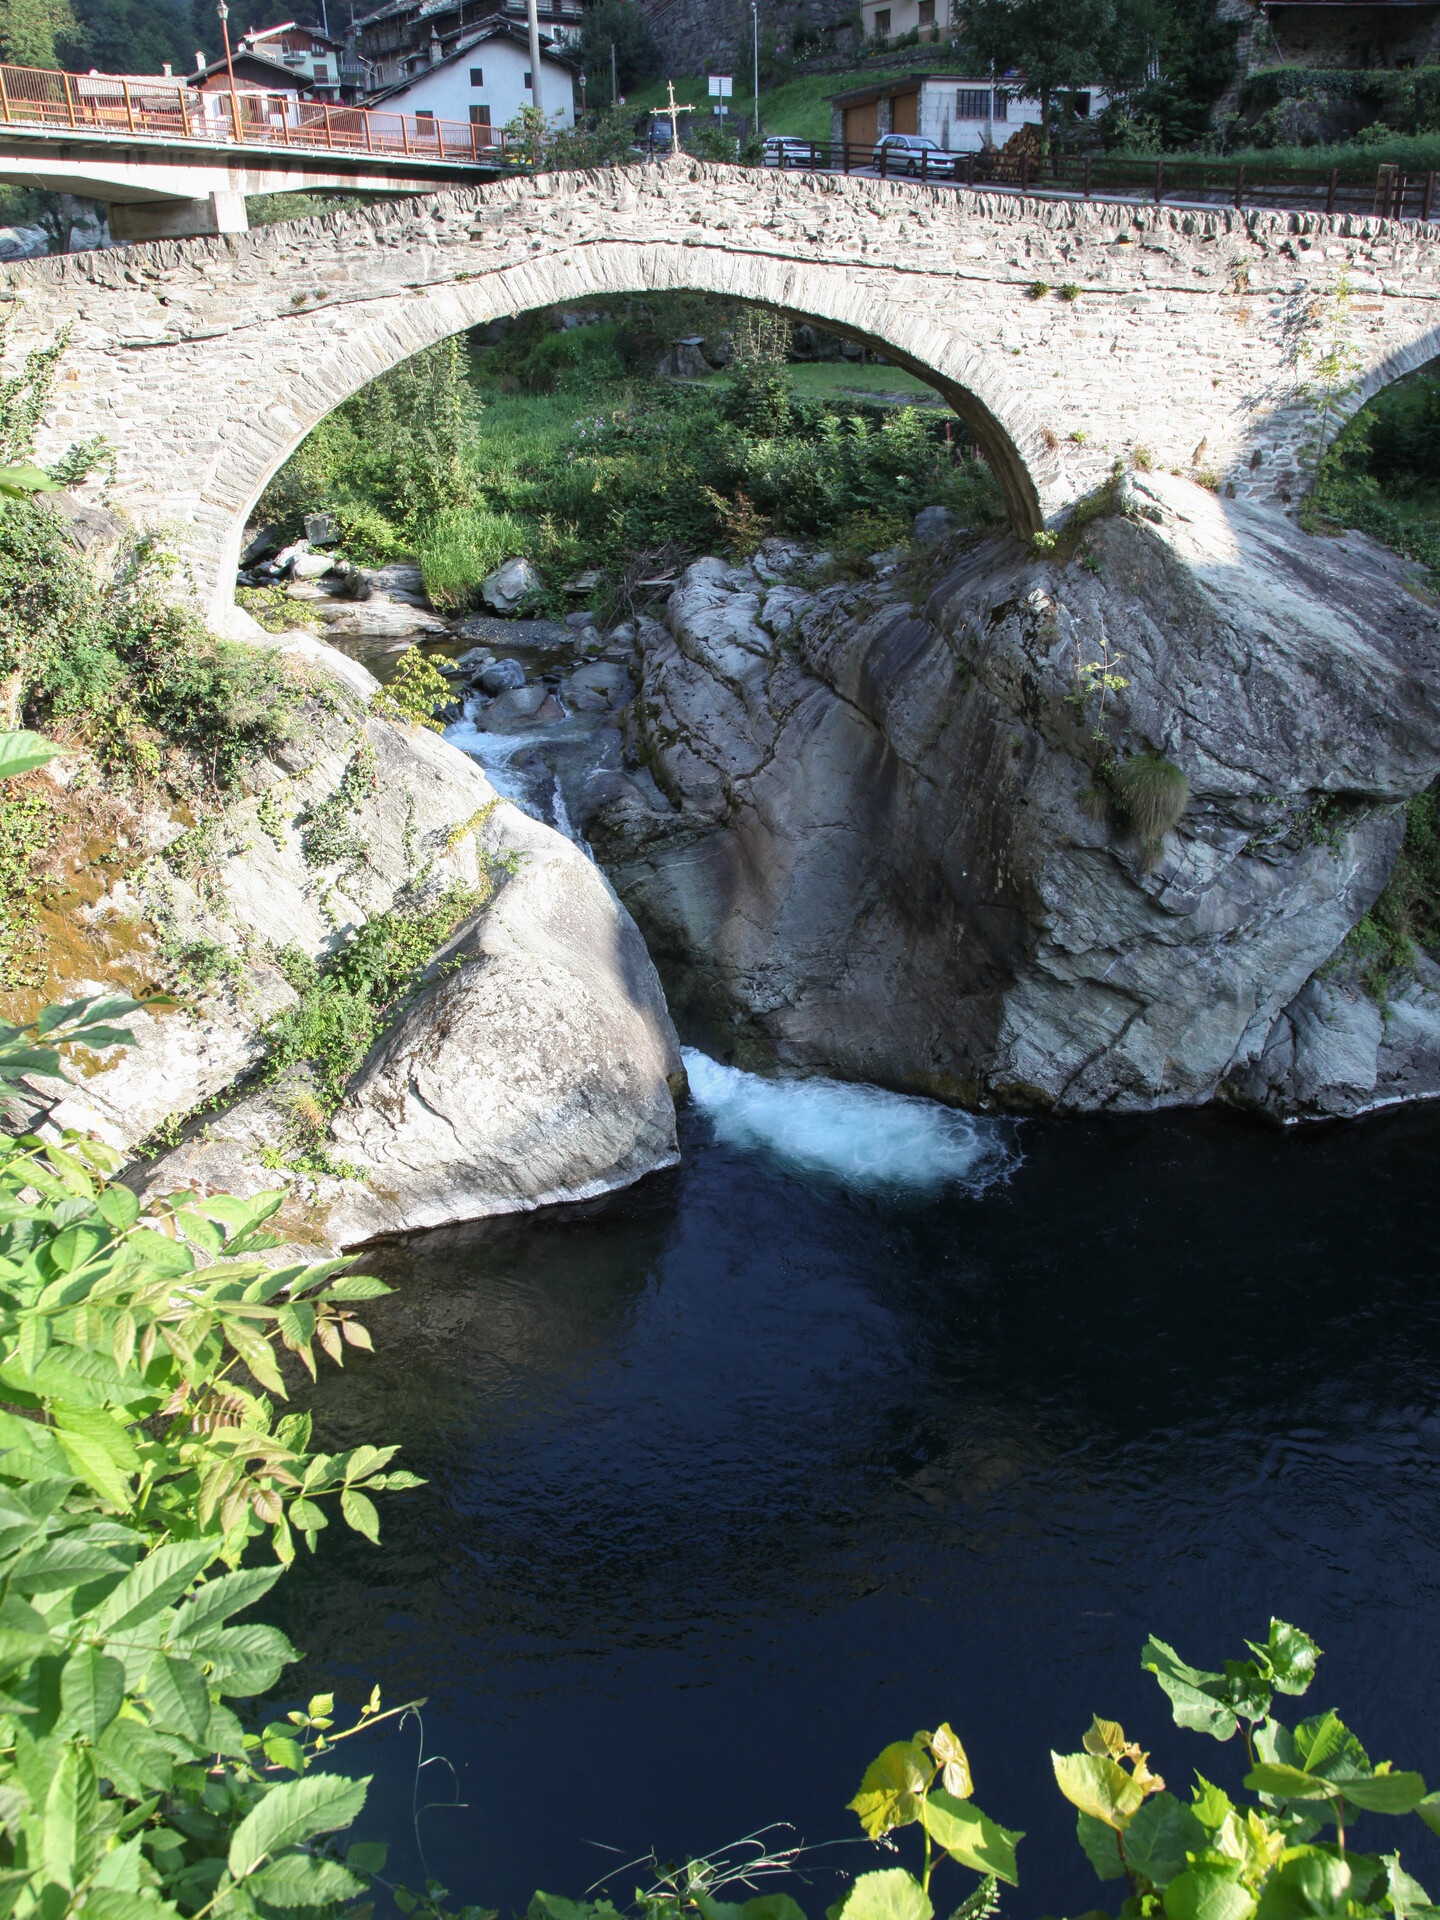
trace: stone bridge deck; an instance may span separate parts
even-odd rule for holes
[[[1017,530],[1028,534],[1057,521],[1123,457],[1209,478],[1226,491],[1290,504],[1302,490],[1316,426],[1312,353],[1330,346],[1343,287],[1342,341],[1357,370],[1342,411],[1440,353],[1440,237],[1431,229],[1373,218],[1063,203],[824,175],[779,174],[704,165],[682,157],[661,165],[515,180],[230,236],[150,245],[11,265],[0,271],[11,358],[73,326],[53,409],[36,443],[42,459],[102,432],[118,453],[116,500],[140,520],[184,527],[196,583],[214,620],[228,617],[241,528],[267,480],[314,425],[348,395],[418,350],[477,323],[555,303],[595,306],[632,292],[683,289],[729,296],[795,314],[880,350],[934,385],[973,430],[995,470]]]

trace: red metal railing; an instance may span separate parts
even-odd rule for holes
[[[155,82],[0,66],[0,124],[47,127],[216,144],[294,148],[509,166],[522,166],[528,156],[507,145],[505,132],[483,125],[295,99],[295,95],[222,90],[204,92],[180,82]]]

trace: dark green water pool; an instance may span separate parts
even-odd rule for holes
[[[286,1584],[283,1622],[310,1657],[303,1679],[357,1702],[377,1679],[390,1699],[425,1693],[425,1751],[447,1757],[461,1806],[420,1816],[427,1865],[461,1898],[521,1910],[536,1885],[574,1895],[632,1856],[704,1851],[777,1819],[816,1844],[858,1831],[843,1807],[879,1746],[948,1717],[968,1744],[982,1807],[1027,1832],[1012,1916],[1081,1912],[1101,1898],[1050,1775],[1049,1748],[1073,1749],[1093,1712],[1121,1719],[1181,1790],[1193,1770],[1238,1785],[1239,1749],[1179,1731],[1137,1655],[1149,1630],[1206,1666],[1263,1637],[1271,1611],[1310,1629],[1325,1650],[1316,1687],[1286,1714],[1337,1706],[1372,1750],[1440,1781],[1440,1111],[1285,1137],[1210,1115],[991,1127],[950,1139],[950,1180],[935,1188],[856,1184],[813,1164],[814,1113],[775,1149],[715,1111],[690,1109],[682,1169],[582,1214],[433,1236],[386,1263],[398,1293],[369,1314],[378,1351],[323,1379],[316,1410],[329,1441],[399,1440],[426,1489],[384,1501],[380,1550],[330,1528],[319,1556]],[[413,1883],[422,1871],[411,1824],[414,1730],[372,1744],[372,1828],[393,1841],[392,1868]],[[1358,1840],[1402,1846],[1412,1872],[1440,1884],[1440,1842],[1372,1816]],[[863,1868],[869,1849],[819,1854],[802,1902],[816,1919],[834,1893],[833,1864]],[[452,1798],[451,1775],[437,1764],[421,1774],[420,1802]]]

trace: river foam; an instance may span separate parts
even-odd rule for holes
[[[717,1063],[696,1049],[682,1049],[693,1101],[709,1119],[720,1142],[736,1148],[767,1151],[800,1170],[831,1175],[848,1185],[870,1189],[938,1190],[960,1186],[976,1192],[1008,1174],[1019,1162],[1012,1123],[978,1119],[931,1100],[828,1078],[768,1079]]]

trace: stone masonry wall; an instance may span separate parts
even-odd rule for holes
[[[1224,491],[1288,504],[1298,499],[1316,414],[1300,352],[1344,269],[1353,295],[1349,327],[1363,376],[1347,407],[1440,353],[1440,242],[1424,228],[1368,218],[1041,202],[1010,194],[708,166],[680,157],[664,165],[516,180],[215,239],[156,243],[0,268],[10,362],[72,325],[54,408],[37,441],[42,459],[101,432],[117,451],[116,501],[140,521],[182,528],[198,593],[215,622],[228,619],[241,526],[267,480],[318,420],[351,393],[416,351],[475,323],[555,303],[596,304],[632,291],[682,289],[722,293],[780,308],[872,345],[927,378],[961,413],[983,444],[1022,532],[1054,521],[1140,447],[1158,467],[1214,478]]]

